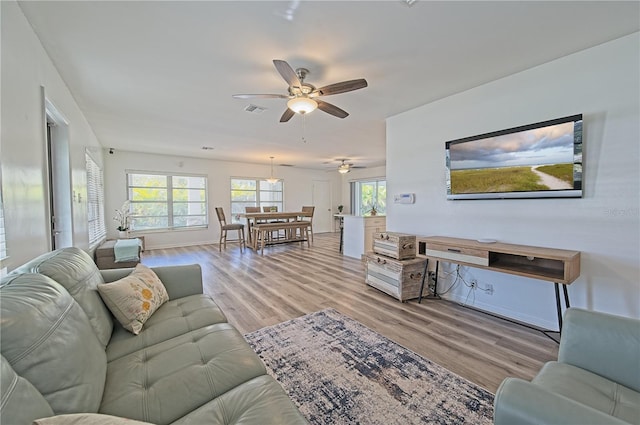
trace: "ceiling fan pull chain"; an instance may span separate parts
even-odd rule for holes
[[[306,119],[306,114],[302,114],[302,120],[303,118],[302,127],[302,142],[304,143],[308,142],[307,141],[305,137]]]

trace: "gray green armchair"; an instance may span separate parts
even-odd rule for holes
[[[566,312],[557,361],[548,362],[531,382],[515,378],[508,378],[503,381],[496,394],[494,405],[494,425],[535,424],[573,424],[577,425],[600,424],[640,424],[640,320],[574,308],[570,308]]]

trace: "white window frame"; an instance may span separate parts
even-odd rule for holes
[[[172,173],[152,171],[130,170],[125,170],[126,174],[126,182],[127,198],[130,202],[131,220],[131,232],[145,233],[163,231],[178,231],[208,228],[209,223],[208,176],[203,174],[177,173]],[[195,225],[177,225],[174,223],[175,215],[174,217],[173,178],[192,177],[204,179],[204,188],[180,188],[184,189],[204,190],[204,201],[193,201],[193,203],[204,203],[204,214],[193,214],[193,216],[204,217],[204,223]],[[164,188],[167,192],[167,200],[142,201],[137,201],[131,198],[132,189],[137,188],[144,188],[144,186],[131,185],[131,175],[149,175],[162,176],[167,178],[167,184]],[[141,217],[135,214],[135,206],[147,202],[166,203],[167,209],[167,226],[148,228],[136,229],[134,225],[135,221]],[[177,203],[182,203],[185,201],[174,201]],[[156,187],[148,187],[155,189],[159,189]]]
[[[386,198],[385,201],[385,211],[379,211],[379,202],[377,199],[379,183],[383,182],[386,187],[386,177],[379,177],[377,178],[371,178],[351,181],[351,208],[352,214],[361,216],[370,215],[370,209],[368,208],[363,211],[361,188],[363,184],[370,184],[375,183],[375,190],[376,202],[373,203],[376,204],[378,214],[386,214]]]
[[[235,223],[242,221],[237,214],[237,210],[234,214],[234,204],[240,204],[244,206],[249,206],[262,207],[267,205],[261,205],[266,203],[277,206],[279,212],[284,211],[285,200],[284,197],[285,193],[284,182],[283,178],[278,181],[281,185],[282,190],[260,190],[261,182],[265,182],[271,187],[276,185],[268,182],[266,178],[242,177],[231,177],[230,182],[230,200],[231,204],[230,209],[230,214],[232,214],[231,221]],[[255,202],[245,201],[233,201],[233,197],[232,192],[234,191],[233,186],[234,180],[243,180],[254,181],[256,185],[256,193]],[[282,201],[262,201],[259,194],[264,193],[281,193]],[[242,212],[244,212],[244,208],[242,208]],[[230,216],[226,218],[229,220]]]

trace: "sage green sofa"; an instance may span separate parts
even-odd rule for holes
[[[506,378],[497,390],[494,404],[494,425],[561,424],[587,425],[592,424],[605,425],[640,424],[640,320],[574,308],[570,308],[566,312],[557,361],[548,362],[531,382],[515,378]]]
[[[139,335],[131,334],[115,321],[97,291],[97,285],[119,279],[130,273],[131,269],[98,270],[90,256],[80,249],[66,248],[40,256],[14,271],[0,281],[0,387],[1,391],[0,423],[4,425],[31,424],[34,419],[82,412],[103,414],[159,424],[303,424],[307,422],[276,381],[267,374],[264,365],[239,332],[231,325],[211,297],[203,294],[201,269],[198,265],[153,268],[168,292],[169,299],[148,319]]]

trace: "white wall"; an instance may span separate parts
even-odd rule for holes
[[[581,277],[568,287],[572,305],[633,317],[640,317],[640,210],[639,206],[640,180],[639,34],[636,33],[423,106],[391,118],[387,122],[387,176],[389,197],[402,192],[416,192],[415,205],[388,204],[387,229],[422,235],[440,235],[473,239],[492,238],[504,242],[582,251]],[[582,199],[550,199],[446,201],[445,193],[444,141],[450,140],[565,116],[577,113],[584,114],[584,195]],[[489,282],[496,288],[493,297],[459,285],[446,296],[484,309],[552,329],[557,327],[553,285],[545,282],[475,269],[466,269],[468,279],[477,278],[481,287]],[[439,286],[446,289],[452,281],[442,279]]]
[[[1,116],[2,185],[4,200],[6,234],[9,259],[8,264],[9,269],[21,264],[33,257],[49,250],[49,236],[47,218],[48,210],[47,203],[45,145],[45,122],[42,86],[46,96],[69,122],[69,136],[71,175],[71,189],[75,197],[72,205],[73,225],[73,245],[88,249],[85,148],[92,150],[97,161],[102,161],[99,145],[93,132],[79,108],[17,4],[12,1],[1,1]]]
[[[115,209],[120,207],[126,198],[126,170],[203,174],[208,176],[209,224],[208,229],[140,233],[145,235],[146,249],[216,243],[219,239],[219,227],[214,208],[222,205],[229,220],[230,208],[230,177],[268,178],[271,172],[270,165],[263,165],[139,153],[115,150],[114,154],[105,154],[105,178],[107,182],[105,190],[106,217],[108,237],[116,237],[116,224],[112,219]],[[284,210],[295,211],[300,210],[303,205],[313,205],[313,180],[328,181],[330,185],[333,211],[337,209],[341,194],[339,173],[334,170],[326,171],[274,166],[274,175],[284,180]],[[316,209],[314,220],[314,229],[317,233],[322,230],[316,228],[317,216],[323,212]],[[331,224],[334,219],[328,218],[327,222]]]

